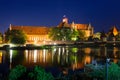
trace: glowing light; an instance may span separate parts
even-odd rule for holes
[[[56,48],[55,47],[53,51],[56,52]]]
[[[34,61],[36,64],[37,60],[37,50],[34,50]]]
[[[36,40],[35,39],[34,44],[37,44],[38,41]]]
[[[13,50],[10,50],[10,63],[12,63],[12,54]]]
[[[65,53],[65,48],[63,46],[62,50],[63,52],[61,53]]]
[[[47,41],[43,41],[44,45],[46,42]]]
[[[118,62],[118,59],[113,59],[113,62],[116,63]]]
[[[11,46],[9,47],[14,47],[16,45],[12,44],[8,44]]]
[[[25,50],[25,54],[24,52],[26,60],[28,60],[28,50]]]
[[[91,60],[91,57],[90,56],[86,56],[85,59],[85,64],[90,64]]]
[[[43,53],[43,62],[45,62],[45,56],[46,50],[44,48]]]
[[[53,44],[56,45],[56,43]]]
[[[91,48],[85,48],[84,52],[85,50],[85,54],[90,54],[91,52]]]
[[[78,48],[72,48],[72,52],[77,53],[78,52]]]
[[[2,52],[0,50],[0,63],[2,63]]]
[[[61,48],[59,48],[58,51],[58,63],[60,63],[60,58]]]
[[[75,41],[77,40],[77,37],[72,37],[72,40]]]
[[[118,33],[118,31],[115,26],[113,29],[113,34],[115,37]]]

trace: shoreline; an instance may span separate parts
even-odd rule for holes
[[[38,45],[34,45],[32,44],[28,46],[14,46],[10,47],[10,45],[5,45],[1,47],[0,46],[0,50],[5,50],[14,49],[18,50],[16,49],[20,50],[18,49],[22,50],[26,50],[25,49],[29,50],[38,49],[49,49],[54,47],[52,46],[57,46],[64,47],[62,46],[68,47],[66,46],[77,47],[120,47],[120,40],[119,42],[115,42],[111,41],[112,42],[108,41],[110,42],[104,42],[101,41],[97,42],[76,42],[66,43],[68,42],[64,43],[66,42],[59,44],[52,44],[54,45],[50,44]]]

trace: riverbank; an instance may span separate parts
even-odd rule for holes
[[[101,42],[103,41],[99,41],[95,42],[64,42],[60,44],[46,44],[42,45],[44,44],[39,45],[35,45],[31,44],[24,46],[15,46],[5,45],[0,47],[0,50],[4,50],[13,49],[19,49],[23,50],[28,49],[26,50],[39,49],[46,49],[53,48],[53,46],[65,46],[78,47],[120,47],[120,41],[112,42],[114,41]]]

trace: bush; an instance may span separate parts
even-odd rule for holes
[[[9,80],[18,80],[18,78],[19,78],[26,72],[26,68],[24,66],[20,65],[17,66],[13,69],[11,70],[9,76]]]
[[[17,66],[11,70],[9,76],[8,75],[9,80],[27,80],[25,79],[30,80],[54,80],[54,78],[51,73],[46,72],[44,69],[39,66],[35,66],[33,70],[29,71],[27,71],[26,67],[22,66],[23,65],[19,65]],[[24,77],[25,77],[25,78],[24,79]]]

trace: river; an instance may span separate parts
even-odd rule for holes
[[[111,59],[109,61],[117,63],[119,61],[120,57],[120,48],[116,47],[110,47],[112,48],[104,47],[81,47],[63,46],[52,46],[52,48],[48,49],[41,49],[23,50],[11,50],[13,49],[5,50],[0,50],[0,72],[7,72],[7,70],[8,70],[15,67],[16,65],[20,64],[25,66],[29,68],[31,67],[35,67],[33,66],[38,65],[45,68],[46,69],[56,74],[60,71],[67,69],[67,70],[70,69],[74,71],[74,70],[83,69],[86,64],[89,64],[93,62],[94,60],[96,63],[97,64],[104,64],[105,62],[106,57]]]

